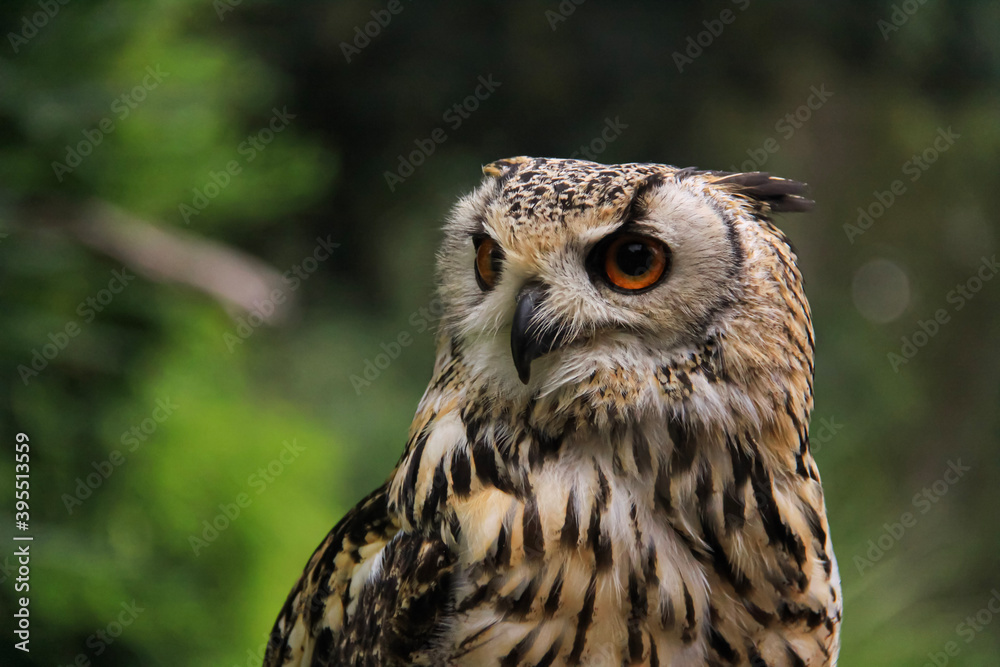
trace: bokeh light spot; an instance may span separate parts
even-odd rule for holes
[[[905,271],[896,262],[883,258],[876,258],[866,263],[855,272],[852,285],[852,298],[855,306],[861,315],[870,321],[882,324],[893,321],[902,315],[910,303],[911,295],[909,280]]]

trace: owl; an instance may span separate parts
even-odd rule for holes
[[[432,379],[417,409],[403,454],[387,481],[344,516],[315,551],[276,619],[264,665],[700,666],[791,667],[836,665],[843,603],[820,481],[807,434],[813,405],[814,335],[792,244],[770,221],[771,214],[810,209],[803,184],[758,173],[728,173],[641,163],[605,165],[587,161],[517,157],[488,164],[480,187],[460,200],[449,218],[438,260],[439,294],[443,307]]]

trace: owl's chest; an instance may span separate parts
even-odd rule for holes
[[[455,611],[449,632],[450,658],[455,665],[487,664],[503,658],[502,664],[671,664],[699,664],[706,654],[702,631],[708,607],[708,591],[704,574],[688,548],[656,505],[654,486],[615,469],[615,461],[583,456],[543,468],[533,477],[530,496],[522,497],[488,488],[453,506],[460,529],[459,551],[462,561],[455,580]]]

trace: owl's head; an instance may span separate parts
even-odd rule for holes
[[[804,211],[813,203],[801,196],[804,185],[761,173],[729,174],[650,164],[605,165],[584,161],[519,157],[487,164],[483,184],[459,202],[446,227],[446,239],[439,256],[443,344],[459,351],[475,382],[491,386],[490,395],[520,400],[550,398],[561,408],[584,401],[605,419],[644,410],[687,410],[693,405],[722,414],[738,409],[752,417],[767,405],[781,404],[774,387],[799,387],[811,395],[812,332],[795,257],[785,237],[767,220],[772,211]]]

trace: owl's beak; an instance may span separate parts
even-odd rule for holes
[[[518,294],[512,325],[511,340],[511,348],[514,364],[522,383],[527,384],[530,378],[532,361],[560,347],[566,341],[559,327],[552,324],[538,321],[536,316],[546,295],[545,287],[541,283],[533,282],[525,285]]]

